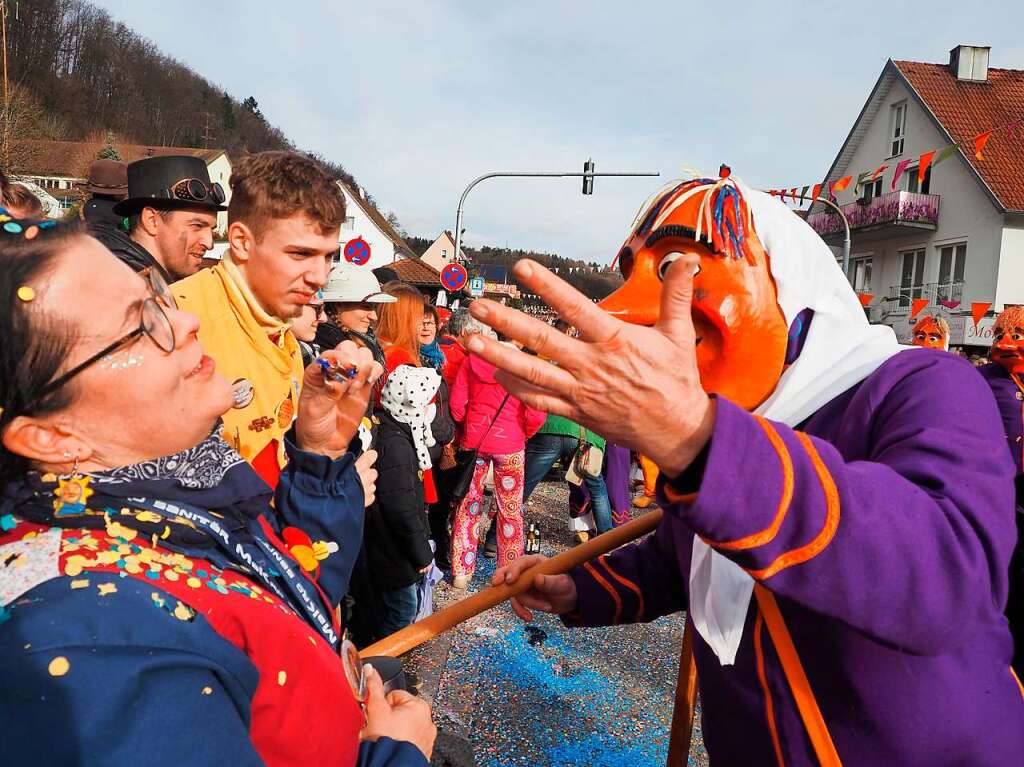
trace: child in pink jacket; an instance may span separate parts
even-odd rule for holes
[[[453,418],[460,424],[460,449],[478,449],[477,463],[469,491],[456,510],[452,535],[452,565],[453,583],[456,588],[465,588],[475,569],[477,546],[483,520],[482,511],[483,482],[490,465],[494,465],[494,495],[497,507],[497,567],[505,565],[522,555],[524,544],[522,507],[524,478],[524,452],[526,441],[544,424],[546,413],[527,406],[511,395],[502,403],[508,393],[494,378],[495,366],[471,355],[460,367],[451,390],[450,406]]]

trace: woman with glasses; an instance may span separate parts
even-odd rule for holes
[[[292,320],[291,327],[293,333],[299,342],[304,364],[308,366],[320,354],[320,347],[316,342],[317,328],[326,321],[326,316],[322,293],[318,292],[307,305],[303,307],[300,316]]]
[[[369,352],[347,343],[323,354],[355,377],[329,384],[318,367],[307,368],[296,422],[284,439],[290,459],[274,494],[220,437],[220,414],[239,403],[198,342],[196,317],[179,310],[157,271],[135,274],[94,239],[55,222],[14,221],[0,211],[0,548],[0,675],[4,680],[0,719],[20,737],[0,740],[0,763],[7,764],[263,764],[337,764],[426,765],[435,735],[427,705],[399,691],[385,696],[379,675],[364,669],[333,618],[362,535],[363,493],[348,446],[366,406],[370,384],[380,373]]]

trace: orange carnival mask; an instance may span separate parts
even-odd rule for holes
[[[925,315],[918,320],[913,329],[912,345],[921,347],[948,350],[949,336],[949,325],[943,317]]]
[[[1001,365],[1009,372],[1015,374],[1024,374],[1024,307],[1015,306],[1007,308],[997,317],[993,329],[993,340],[990,356],[993,361]]]
[[[701,264],[694,280],[692,314],[697,340],[697,361],[704,390],[722,395],[751,411],[772,394],[786,365],[789,335],[786,321],[778,304],[769,259],[753,227],[752,219],[739,189],[725,178],[718,181],[703,179],[684,181],[646,203],[617,258],[626,283],[599,304],[609,313],[627,322],[652,326],[659,318],[661,281],[670,264],[684,254],[697,254]]]

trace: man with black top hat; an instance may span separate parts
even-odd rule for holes
[[[156,267],[170,283],[184,278],[200,270],[205,253],[213,248],[213,231],[217,223],[216,213],[224,209],[225,193],[219,183],[211,183],[206,165],[201,159],[187,156],[150,157],[127,165],[127,197],[112,208],[115,215],[129,217],[130,244],[111,248],[115,255],[137,271]]]
[[[113,207],[128,196],[127,167],[125,163],[108,159],[101,159],[93,162],[89,169],[88,180],[82,187],[91,195],[81,208],[81,215],[89,230],[90,234],[110,249],[131,247],[131,241],[128,235],[124,217],[113,213]]]

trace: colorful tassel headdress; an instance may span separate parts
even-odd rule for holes
[[[758,248],[752,245],[750,235],[753,231],[752,217],[744,196],[744,185],[737,179],[727,175],[716,180],[705,178],[673,181],[656,192],[644,202],[632,224],[633,234],[644,238],[647,248],[659,239],[669,236],[683,236],[705,245],[713,252],[737,259],[744,257],[750,265],[757,263]]]

